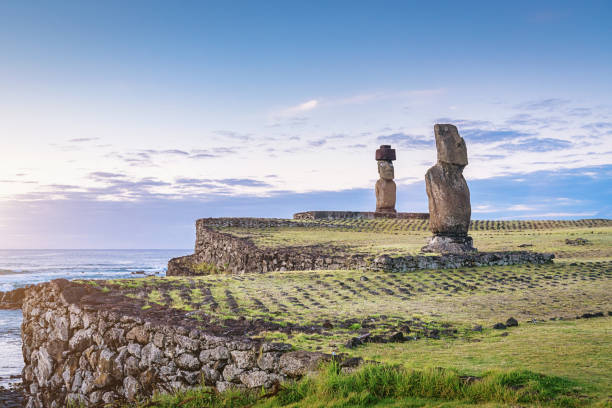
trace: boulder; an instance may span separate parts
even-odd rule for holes
[[[506,323],[505,323],[507,327],[514,327],[518,326],[518,321],[512,317],[508,318],[510,319],[507,319]]]
[[[130,376],[126,376],[123,381],[124,394],[125,398],[129,401],[134,401],[136,397],[140,391],[140,385],[134,377]]]
[[[19,288],[10,291],[4,292],[0,292],[0,309],[17,309],[21,308],[21,307],[25,293],[25,288]]]
[[[320,364],[327,361],[331,361],[332,357],[333,356],[319,352],[300,351],[287,352],[280,357],[279,366],[283,374],[293,378],[302,376],[309,372],[317,370]]]
[[[193,371],[191,370],[196,370],[200,368],[200,361],[193,355],[189,353],[183,353],[175,360],[178,367],[183,369]]]

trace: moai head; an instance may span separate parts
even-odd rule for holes
[[[378,163],[378,171],[381,179],[387,180],[389,181],[394,179],[394,169],[392,161],[396,159],[395,149],[391,149],[391,145],[381,145],[379,149],[377,149],[375,157]]]
[[[394,179],[394,169],[392,161],[380,160],[378,162],[378,172],[380,176],[380,178],[389,181]]]
[[[437,158],[438,162],[452,164],[464,167],[468,164],[466,143],[459,134],[456,126],[449,124],[435,124],[434,129],[437,152]]]

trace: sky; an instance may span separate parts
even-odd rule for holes
[[[372,211],[375,206],[373,187],[378,177],[373,151],[382,143],[396,148],[397,211],[428,211],[423,175],[436,161],[433,124],[454,123],[466,141],[470,163],[463,171],[471,191],[473,219],[563,219],[612,218],[612,9],[609,1],[419,2],[299,1],[129,1],[9,1],[0,1],[0,248],[192,248],[196,218],[226,216],[290,217],[295,212],[310,210]]]

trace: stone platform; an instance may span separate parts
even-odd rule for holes
[[[323,220],[358,219],[392,218],[401,219],[429,219],[429,213],[415,213],[399,212],[394,214],[390,213],[374,212],[341,211],[308,211],[306,212],[301,212],[293,214],[293,219],[300,220]]]
[[[426,255],[396,255],[353,253],[337,248],[316,245],[293,247],[288,246],[272,248],[257,247],[248,237],[240,237],[218,230],[225,228],[275,228],[284,227],[301,228],[320,225],[316,222],[310,223],[279,219],[233,218],[209,218],[196,221],[196,237],[195,254],[171,259],[168,264],[167,276],[193,276],[221,272],[237,274],[248,273],[263,273],[272,271],[357,269],[358,270],[382,270],[392,272],[402,272],[420,269],[437,269],[533,263],[540,264],[552,262],[554,255],[527,251],[488,252],[476,252],[464,254],[450,254],[434,256]]]

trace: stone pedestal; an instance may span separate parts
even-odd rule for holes
[[[478,250],[473,247],[473,241],[471,236],[449,236],[435,235],[429,240],[428,244],[421,249],[422,252],[437,253],[460,253],[475,252]]]

